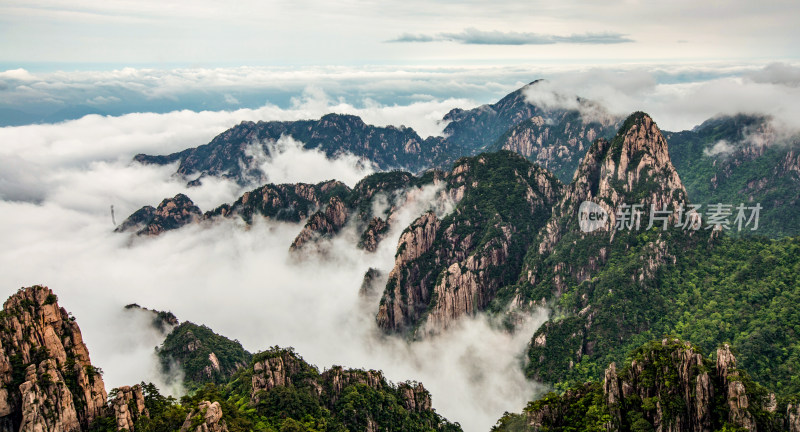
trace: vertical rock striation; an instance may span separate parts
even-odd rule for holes
[[[48,287],[37,286],[21,289],[4,303],[0,324],[0,379],[4,387],[0,391],[0,430],[58,430],[62,431],[85,430],[92,421],[105,412],[106,393],[100,370],[92,365],[78,325],[65,309],[58,307],[57,298]]]

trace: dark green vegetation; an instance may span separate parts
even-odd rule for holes
[[[560,391],[530,405],[525,415],[508,415],[501,420],[500,430],[525,430],[534,418],[545,419],[542,430],[603,430],[611,404],[606,399],[608,391],[597,384],[583,384],[602,380],[609,364],[635,360],[654,365],[656,371],[664,369],[663,356],[670,353],[649,342],[671,334],[693,342],[692,352],[711,352],[727,342],[738,355],[742,381],[751,397],[750,414],[761,430],[785,430],[784,418],[787,402],[800,397],[800,318],[796,306],[800,297],[800,238],[771,239],[751,236],[711,235],[710,231],[684,232],[676,228],[617,232],[612,238],[602,231],[584,235],[577,228],[574,202],[590,197],[615,209],[622,203],[661,197],[660,202],[682,201],[676,191],[663,188],[670,178],[670,164],[652,162],[650,174],[627,186],[612,176],[603,181],[597,166],[618,166],[626,153],[630,162],[647,156],[624,149],[627,141],[621,134],[646,118],[640,113],[627,119],[620,133],[609,144],[595,143],[575,182],[568,187],[551,230],[540,234],[555,242],[551,251],[529,250],[520,284],[502,289],[490,309],[502,313],[513,295],[520,295],[532,302],[548,304],[554,311],[553,317],[536,332],[528,351],[527,375],[551,383]],[[621,430],[652,431],[658,425],[651,414],[658,403],[665,414],[679,412],[690,400],[680,401],[668,396],[648,394],[619,406],[614,426]],[[645,374],[637,377],[667,388],[675,381],[672,375]],[[716,408],[711,430],[736,430],[723,414]],[[776,394],[780,402],[776,415],[765,412],[766,387]],[[727,394],[715,380],[715,397]],[[620,373],[621,380],[631,379],[629,367]],[[726,398],[713,402],[718,407],[725,406]],[[683,425],[676,430],[701,430]],[[704,363],[697,367],[703,370],[710,368]]]
[[[448,320],[446,313],[437,309],[438,295],[452,295],[451,290],[460,288],[448,285],[449,267],[458,262],[462,274],[469,276],[476,286],[474,308],[465,313],[474,314],[483,309],[496,289],[513,281],[519,273],[523,258],[533,239],[534,234],[549,219],[551,207],[562,185],[552,174],[508,150],[460,159],[456,162],[452,171],[444,176],[448,193],[461,198],[455,208],[440,221],[432,214],[423,215],[403,233],[397,253],[405,261],[389,279],[381,304],[378,321],[382,328],[413,333],[427,319]],[[424,250],[414,250],[411,255],[403,254],[408,247],[418,248],[422,246]]]
[[[796,407],[790,399],[772,397],[766,389],[753,381],[745,371],[736,368],[736,361],[725,348],[717,351],[715,359],[704,357],[700,348],[676,339],[665,339],[659,342],[649,342],[630,352],[621,369],[612,366],[607,370],[603,381],[594,381],[574,386],[561,393],[551,393],[536,401],[529,403],[522,414],[506,413],[492,430],[496,432],[551,431],[604,431],[609,430],[643,432],[659,430],[770,431],[788,430],[789,412],[795,413]]]
[[[208,383],[178,400],[161,395],[155,385],[142,383],[148,415],[136,419],[135,428],[137,432],[165,432],[178,430],[193,410],[202,401],[219,402],[222,412],[222,419],[230,432],[274,432],[355,431],[374,430],[403,432],[408,431],[461,431],[460,427],[447,421],[430,409],[430,395],[417,383],[407,382],[396,385],[388,383],[378,371],[352,370],[336,367],[321,373],[292,350],[275,347],[252,356],[247,366],[240,369],[227,381],[221,384]],[[116,431],[112,416],[97,420],[94,431]],[[203,422],[198,416],[198,424]]]
[[[758,202],[764,207],[761,213],[759,228],[756,232],[747,231],[742,233],[774,237],[788,236],[800,234],[800,162],[798,158],[800,143],[798,137],[783,137],[781,131],[773,129],[768,118],[745,115],[710,119],[693,130],[666,134],[670,144],[670,155],[694,203],[706,205],[716,203],[753,205]]]
[[[573,420],[586,431],[607,421],[597,402],[599,384],[583,385],[587,381],[599,381],[610,362],[622,362],[639,347],[670,334],[692,341],[701,351],[710,352],[724,343],[730,343],[750,381],[774,390],[782,400],[800,393],[800,317],[795,311],[799,296],[798,237],[800,233],[800,161],[796,139],[782,138],[763,117],[740,116],[712,119],[691,131],[665,134],[670,146],[661,145],[661,132],[650,130],[644,147],[638,146],[635,135],[625,135],[649,119],[643,112],[629,117],[612,140],[596,140],[584,146],[588,126],[574,113],[562,113],[562,118],[529,105],[519,90],[495,104],[468,111],[454,110],[446,116],[450,156],[471,155],[483,149],[509,148],[553,170],[563,179],[570,179],[577,166],[576,181],[565,187],[553,182],[555,176],[538,166],[505,152],[461,159],[451,174],[429,173],[425,180],[443,174],[449,193],[464,193],[454,212],[440,220],[419,218],[407,231],[432,232],[430,245],[419,249],[421,237],[400,244],[396,255],[401,259],[412,246],[415,252],[388,280],[377,319],[386,330],[415,333],[426,320],[447,323],[438,307],[441,295],[463,296],[465,286],[449,285],[450,267],[458,262],[459,272],[453,280],[468,280],[470,303],[459,314],[474,314],[486,308],[495,313],[505,313],[510,304],[532,307],[545,304],[555,310],[552,317],[532,338],[526,370],[529,377],[552,383],[566,395],[553,397],[570,406],[575,404],[598,409]],[[677,229],[583,235],[577,230],[576,207],[586,198],[615,210],[623,203],[712,204],[761,203],[760,228],[754,233],[712,235],[707,230],[690,235]],[[649,430],[652,400],[624,407],[633,417],[620,420],[629,430]],[[381,183],[405,187],[417,181],[401,172],[365,180],[364,185]],[[542,195],[544,182],[558,190],[554,200],[541,199],[545,206],[532,206],[526,187]],[[340,197],[364,218],[369,200],[343,192]],[[422,158],[439,167],[452,159],[433,152]],[[606,137],[607,131],[598,123],[591,133]],[[387,228],[375,220],[372,231],[379,233]],[[494,257],[502,250],[502,259],[479,261],[484,257]],[[327,119],[344,124],[351,120],[338,117]],[[623,160],[627,163],[626,173],[617,171]],[[217,144],[221,150],[226,146],[224,136]],[[726,427],[717,417],[714,427]],[[509,424],[521,420],[511,415]]]
[[[585,312],[556,317],[553,324],[547,325],[536,334],[546,334],[546,346],[533,345],[528,353],[531,359],[544,359],[530,364],[529,373],[550,382],[557,382],[562,389],[589,379],[597,379],[609,362],[622,360],[627,352],[649,340],[671,333],[691,341],[708,352],[727,341],[739,352],[740,365],[758,382],[785,396],[800,393],[800,313],[796,306],[800,300],[800,238],[773,240],[755,238],[739,239],[723,237],[706,244],[698,243],[678,254],[676,263],[663,266],[652,279],[645,282],[632,282],[631,277],[640,267],[637,246],[632,246],[629,254],[612,259],[592,280],[569,288],[555,303],[560,310],[579,311],[591,305]],[[643,245],[652,233],[642,233],[636,240]]]
[[[225,383],[240,368],[249,363],[252,355],[244,349],[239,342],[214,333],[209,327],[188,322],[184,322],[175,328],[166,338],[161,346],[157,349],[157,353],[165,372],[169,372],[173,366],[177,366],[183,372],[185,385],[189,388],[195,388],[206,383]]]

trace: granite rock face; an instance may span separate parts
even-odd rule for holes
[[[190,412],[180,430],[180,432],[227,432],[228,430],[225,420],[222,419],[223,413],[219,402],[202,401],[198,404],[197,409]],[[199,415],[201,420],[199,422],[194,418]]]
[[[202,217],[202,213],[198,207],[185,195],[180,193],[171,198],[164,199],[154,210],[151,206],[146,206],[142,208],[134,213],[115,229],[116,232],[134,232],[138,235],[157,235],[167,231],[176,229],[188,224],[198,222]]]
[[[143,391],[141,385],[136,385],[132,386],[125,386],[115,389],[112,393],[116,392],[116,395],[109,401],[109,405],[115,419],[118,430],[126,430],[131,432],[135,432],[135,423],[141,416],[150,417],[146,406]]]
[[[106,393],[100,370],[93,366],[78,325],[65,309],[58,307],[57,298],[49,288],[39,286],[21,289],[4,303],[0,326],[0,380],[4,384],[0,394],[0,430],[61,431],[85,430],[94,419],[105,413]]]
[[[553,175],[513,153],[506,151],[462,159],[442,178],[446,192],[455,203],[455,209],[441,219],[432,212],[425,213],[406,228],[399,240],[394,266],[389,276],[376,318],[379,326],[387,332],[412,332],[420,335],[445,330],[462,316],[475,314],[485,309],[501,287],[512,282],[519,272],[524,252],[531,243],[535,234],[549,217],[552,206],[557,200],[562,186]]]
[[[760,391],[743,382],[741,373],[736,370],[736,360],[727,345],[718,349],[715,362],[706,358],[690,343],[670,338],[649,343],[631,354],[631,360],[621,367],[613,363],[606,369],[601,383],[589,383],[571,388],[559,395],[551,394],[541,400],[530,403],[524,414],[525,424],[523,428],[512,429],[501,427],[497,431],[524,431],[557,430],[567,426],[581,430],[601,426],[595,422],[604,422],[603,429],[611,431],[649,430],[669,432],[708,432],[733,428],[754,432],[761,430],[796,430],[796,408],[790,404],[785,417],[776,411],[774,394],[758,397]]]

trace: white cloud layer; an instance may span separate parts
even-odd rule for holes
[[[742,113],[771,115],[779,123],[796,130],[800,130],[800,89],[795,83],[799,68],[786,64],[771,64],[761,68],[746,69],[721,67],[704,70],[690,67],[652,68],[639,66],[619,67],[612,69],[593,68],[553,73],[547,77],[547,81],[531,87],[526,94],[531,103],[554,107],[577,108],[576,98],[580,96],[595,101],[614,114],[624,116],[636,111],[647,111],[658,123],[662,129],[676,131],[689,129],[712,117]],[[712,70],[716,71],[712,78],[688,80],[678,78],[684,75],[701,76]]]
[[[247,231],[235,220],[206,227],[192,226],[151,239],[130,240],[126,235],[114,235],[108,209],[113,203],[119,220],[141,207],[183,191],[204,210],[234,199],[243,189],[225,180],[206,179],[201,187],[187,189],[184,180],[172,177],[175,167],[140,166],[129,163],[135,153],[165,154],[206,143],[217,134],[243,120],[289,120],[318,117],[329,112],[357,114],[373,125],[407,124],[426,135],[442,133],[439,120],[450,108],[475,106],[470,100],[438,98],[430,90],[447,80],[444,71],[406,75],[388,72],[376,83],[365,81],[357,88],[381,93],[393,85],[414,93],[404,104],[388,105],[365,99],[358,106],[331,95],[336,82],[347,88],[346,79],[306,88],[283,108],[273,105],[227,111],[175,111],[163,114],[133,113],[115,117],[91,115],[79,120],[55,124],[0,128],[0,294],[9,295],[18,287],[40,283],[52,287],[78,319],[97,365],[104,369],[111,387],[150,379],[163,384],[150,354],[160,337],[120,308],[127,303],[174,311],[179,318],[204,323],[255,351],[276,344],[294,347],[311,362],[324,367],[334,364],[383,369],[391,380],[419,379],[433,392],[435,408],[452,420],[461,422],[467,430],[487,430],[504,411],[517,411],[541,389],[525,380],[519,366],[530,334],[545,318],[544,312],[530,317],[528,330],[509,336],[481,318],[464,320],[461,326],[438,337],[409,345],[398,339],[380,337],[374,325],[377,298],[360,299],[357,294],[364,272],[370,267],[390,269],[399,231],[432,200],[435,189],[417,197],[400,216],[392,234],[374,256],[356,249],[352,232],[334,241],[332,259],[313,257],[299,264],[286,253],[300,226],[259,222]],[[575,94],[595,100],[612,112],[623,115],[635,110],[649,111],[664,129],[680,131],[719,113],[756,112],[771,114],[789,126],[798,127],[798,90],[795,66],[786,64],[763,67],[744,66],[647,68],[643,67],[507,70],[513,76],[545,77],[550,80],[528,96],[545,105],[574,107]],[[347,154],[333,162],[286,139],[276,144],[276,153],[261,160],[272,182],[317,181],[337,178],[351,185],[373,169]],[[466,83],[450,82],[448,88],[473,87],[485,92],[519,85],[480,81],[477,77],[497,77],[497,71],[477,68]],[[40,84],[38,88],[54,88],[69,80],[43,79],[23,71],[3,72],[2,80]],[[136,88],[153,76],[141,71],[117,71],[120,84]],[[204,80],[152,87],[157,97],[169,97]],[[726,152],[724,145],[709,151]],[[211,82],[224,82],[217,74]]]
[[[505,411],[517,411],[542,389],[524,378],[520,365],[531,333],[547,317],[544,312],[531,316],[524,331],[511,336],[482,318],[468,319],[445,335],[410,345],[402,339],[383,336],[375,326],[378,296],[358,297],[363,275],[370,266],[389,272],[401,230],[438,199],[438,188],[429,187],[409,195],[408,203],[397,214],[391,235],[374,255],[355,248],[357,233],[350,227],[330,245],[330,257],[311,256],[299,263],[287,253],[302,224],[257,222],[247,230],[238,219],[207,226],[190,226],[153,238],[136,239],[113,233],[108,206],[114,203],[118,220],[145,204],[155,204],[162,198],[184,191],[205,210],[236,196],[242,191],[225,180],[205,181],[201,187],[187,189],[183,181],[170,176],[175,167],[131,166],[129,157],[138,152],[181,148],[190,142],[207,140],[240,113],[206,113],[132,114],[117,118],[91,116],[75,122],[0,129],[0,141],[10,144],[0,152],[2,166],[17,167],[17,175],[5,175],[0,204],[0,295],[6,297],[19,287],[40,284],[50,286],[60,297],[60,304],[75,314],[95,364],[104,370],[108,388],[147,380],[171,391],[158,371],[153,349],[163,337],[148,327],[147,315],[121,309],[126,304],[135,302],[150,308],[173,311],[180,319],[206,324],[225,336],[238,339],[254,352],[274,345],[293,346],[310,362],[326,368],[334,364],[382,369],[392,381],[411,379],[422,381],[433,394],[435,409],[453,421],[460,421],[467,431],[487,430]],[[314,181],[336,177],[352,184],[371,169],[350,155],[330,162],[315,151],[303,151],[291,140],[280,141],[272,158],[263,161],[273,181]],[[437,210],[446,213],[452,206],[443,200]]]

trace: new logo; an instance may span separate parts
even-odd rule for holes
[[[590,201],[585,201],[580,204],[578,215],[579,215],[579,225],[582,232],[589,233],[599,229],[606,225],[608,221],[608,213],[602,206]]]

